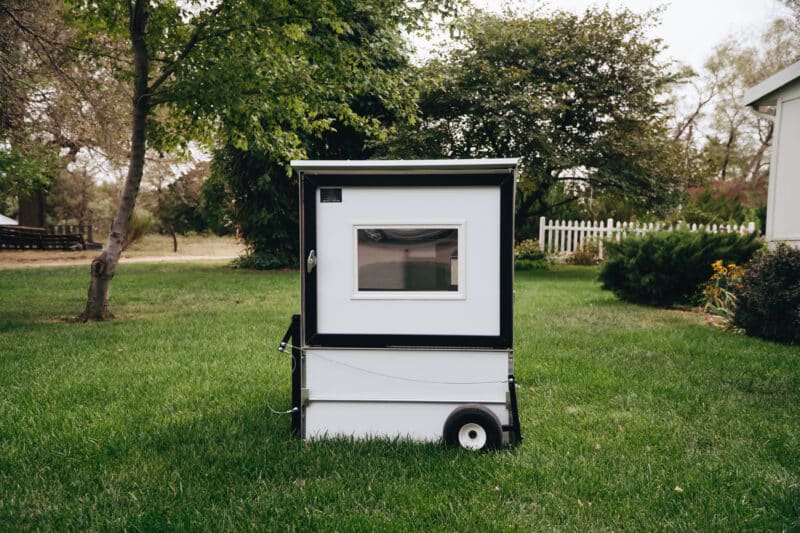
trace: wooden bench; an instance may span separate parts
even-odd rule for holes
[[[51,250],[84,250],[86,246],[82,235],[78,234],[51,235],[43,228],[22,226],[6,225],[0,225],[0,249],[12,249],[21,250],[28,249]]]

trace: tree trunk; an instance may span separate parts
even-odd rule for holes
[[[173,252],[177,254],[178,248],[178,244],[173,224],[169,224],[168,229],[169,232],[173,242]]]
[[[725,153],[720,174],[721,180],[724,181],[726,180],[727,172],[731,157],[731,153],[733,144],[735,137],[735,126],[731,126],[728,139],[725,146]]]
[[[769,121],[767,132],[763,139],[756,154],[753,158],[750,165],[749,178],[753,182],[756,178],[766,150],[771,145],[774,129],[774,121]]]
[[[146,146],[146,125],[150,107],[150,99],[148,87],[149,61],[145,37],[148,14],[146,6],[147,0],[138,0],[131,6],[130,19],[130,34],[132,45],[134,64],[134,86],[132,111],[131,152],[128,171],[124,185],[119,209],[112,223],[104,251],[91,262],[91,278],[85,310],[79,317],[80,321],[103,320],[114,318],[108,307],[108,298],[111,280],[115,273],[122,250],[122,246],[135,205],[141,179],[143,174]]]

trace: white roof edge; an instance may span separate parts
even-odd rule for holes
[[[439,159],[417,160],[293,160],[289,163],[293,169],[301,171],[316,170],[421,170],[495,169],[511,169],[517,166],[520,158],[487,158],[485,159]]]
[[[749,106],[757,105],[759,101],[777,91],[786,85],[800,78],[800,61],[793,64],[745,91],[744,98],[744,105]]]

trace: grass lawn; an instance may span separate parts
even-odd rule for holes
[[[495,530],[680,529],[800,529],[800,348],[776,345],[712,328],[698,315],[627,305],[599,289],[595,270],[578,267],[518,275],[516,290],[516,353],[524,442],[519,447],[485,455],[403,442],[301,442],[290,438],[290,419],[269,410],[289,408],[289,360],[274,349],[299,304],[297,272],[255,273],[199,264],[122,264],[112,287],[112,309],[122,320],[99,324],[71,324],[58,319],[80,313],[88,284],[87,266],[0,270],[0,530],[41,529],[222,530],[227,529],[322,530]]]

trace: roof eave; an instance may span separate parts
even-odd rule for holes
[[[413,171],[436,170],[480,170],[513,169],[519,164],[519,158],[488,158],[486,159],[468,159],[404,160],[293,160],[289,163],[293,169],[300,171],[396,171],[401,170]]]
[[[780,90],[787,85],[800,78],[800,60],[792,65],[784,69],[747,90],[743,98],[745,106],[756,107],[767,105],[775,105],[777,100],[777,95]]]

